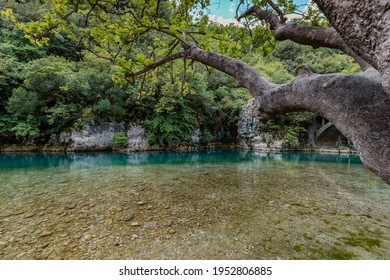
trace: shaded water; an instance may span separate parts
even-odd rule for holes
[[[127,154],[93,153],[59,155],[53,154],[0,154],[0,259],[278,259],[390,259],[390,187],[368,171],[356,157],[332,155],[304,154],[274,154],[245,151],[214,151],[187,153],[137,153]]]

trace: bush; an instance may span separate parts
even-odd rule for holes
[[[115,146],[125,146],[127,143],[127,136],[125,132],[116,132],[115,131],[114,136],[112,143]]]

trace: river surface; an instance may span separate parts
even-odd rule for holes
[[[55,154],[0,154],[0,259],[390,259],[390,187],[375,176],[362,165],[358,157],[350,156],[287,153],[263,153],[248,151],[211,151],[184,153],[133,153],[129,154],[101,153]]]

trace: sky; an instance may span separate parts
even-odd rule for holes
[[[234,19],[236,15],[236,9],[239,2],[239,0],[211,0],[211,5],[207,13],[209,14],[211,19],[216,20],[220,23],[227,23],[231,22],[235,23],[238,21],[234,20]],[[294,0],[295,5],[302,5],[307,4],[308,0]]]

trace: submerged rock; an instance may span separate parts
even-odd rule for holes
[[[126,222],[128,222],[133,220],[134,219],[134,215],[132,214],[130,214],[128,215],[124,218],[125,223]]]

